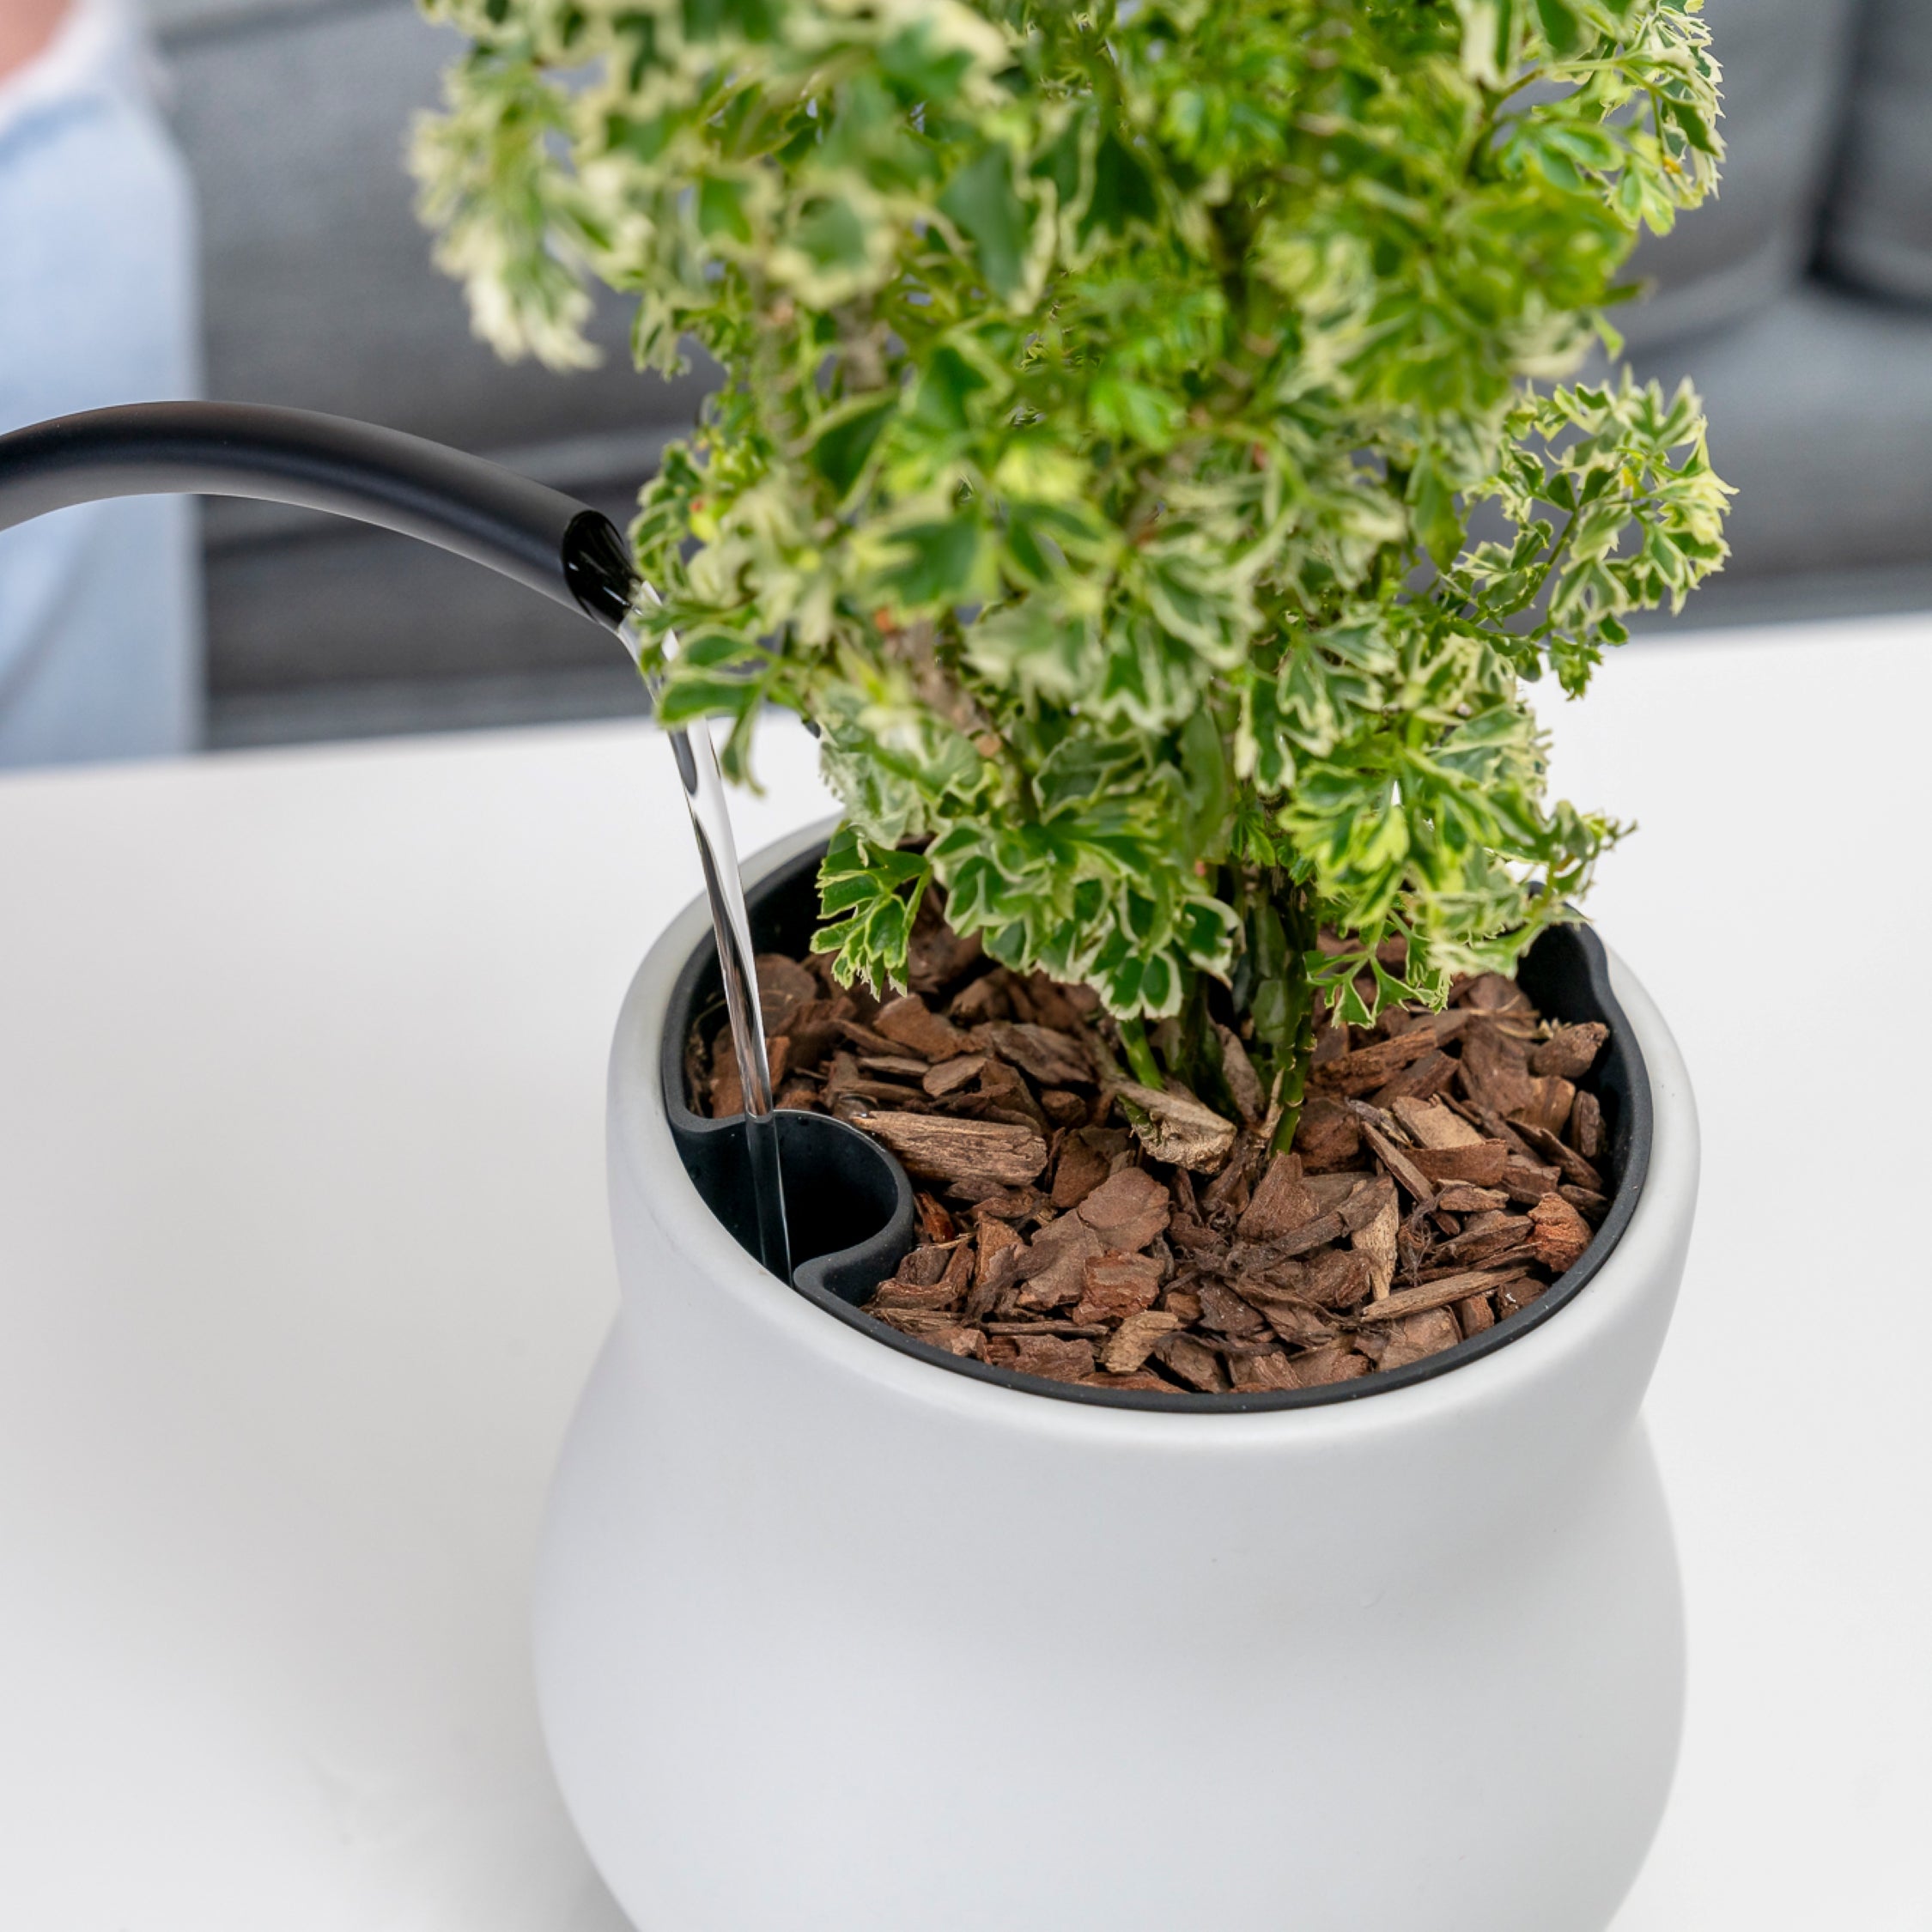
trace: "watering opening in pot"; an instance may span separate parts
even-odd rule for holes
[[[1572,1300],[1601,1267],[1630,1219],[1643,1181],[1650,1140],[1650,1088],[1631,1030],[1611,992],[1603,947],[1584,927],[1546,931],[1523,957],[1516,977],[1467,994],[1506,1004],[1454,1009],[1428,1035],[1373,1042],[1396,1078],[1375,1091],[1394,1115],[1330,1081],[1315,1115],[1366,1149],[1353,1165],[1303,1127],[1294,1157],[1239,1165],[1238,1149],[1213,1179],[1189,1175],[1187,1109],[1177,1111],[1171,1159],[1153,1157],[1161,1134],[1093,1124],[1108,1109],[1093,1074],[1076,1086],[1079,1015],[1057,1012],[1052,987],[1034,987],[1045,1006],[1018,1024],[981,1013],[1000,970],[939,927],[927,973],[946,993],[858,1020],[828,1018],[827,986],[805,967],[818,917],[816,850],[771,872],[750,896],[785,1105],[780,1114],[801,1295],[873,1339],[951,1371],[1059,1399],[1141,1408],[1254,1411],[1352,1400],[1437,1375],[1508,1343]],[[677,1145],[697,1191],[747,1251],[756,1253],[728,1054],[708,1051],[725,1021],[716,956],[708,941],[685,963],[660,1043],[663,1096]],[[1443,1054],[1466,1021],[1473,1036],[1536,1033],[1535,1104],[1504,1112],[1479,1066],[1450,1092]],[[975,1118],[972,1158],[992,1163],[947,1189],[963,1115]],[[1005,1249],[1007,1308],[974,1307],[999,1274],[975,1250]],[[1161,1350],[1139,1374],[1108,1372],[1151,1336]],[[804,1061],[835,1075],[781,1069],[792,1012]],[[1285,1361],[1324,1378],[1289,1387]],[[1052,1148],[1037,1188],[1018,1178]],[[1267,1263],[1265,1285],[1229,1270]],[[1391,1274],[1400,1227],[1402,1273]],[[1150,1213],[1165,1232],[1145,1239]]]

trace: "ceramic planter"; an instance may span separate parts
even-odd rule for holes
[[[574,1423],[557,1477],[538,1580],[536,1651],[546,1734],[568,1803],[605,1880],[642,1932],[1601,1932],[1642,1861],[1668,1793],[1682,1710],[1681,1607],[1668,1521],[1637,1410],[1670,1316],[1692,1222],[1698,1163],[1695,1115],[1681,1060],[1649,1000],[1613,961],[1604,992],[1628,1089],[1607,1109],[1632,1185],[1585,1262],[1523,1315],[1411,1374],[1281,1397],[1139,1398],[1016,1381],[885,1337],[838,1298],[889,1270],[904,1238],[902,1178],[886,1157],[854,1182],[837,1156],[792,1185],[841,1208],[862,1252],[823,1263],[807,1294],[788,1292],[751,1262],[699,1190],[729,1202],[666,1074],[666,1022],[708,928],[694,907],[646,958],[619,1019],[611,1080],[610,1187],[624,1303]],[[782,844],[749,871],[782,874],[823,832]]]

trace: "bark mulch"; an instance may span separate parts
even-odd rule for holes
[[[1444,1012],[1392,1010],[1369,1030],[1329,1025],[1320,1034],[1307,1101],[1291,1152],[1268,1154],[1273,1120],[1239,1038],[1222,1029],[1223,1065],[1240,1117],[1224,1118],[1183,1091],[1157,1091],[1103,1075],[1120,1058],[1092,993],[994,965],[927,908],[909,955],[909,993],[885,999],[835,984],[824,959],[761,956],[757,970],[779,1104],[833,1113],[874,1136],[899,1157],[919,1189],[917,1242],[866,1306],[882,1322],[952,1352],[1042,1377],[1104,1388],[1207,1392],[1304,1389],[1390,1370],[1450,1347],[1533,1301],[1578,1259],[1608,1207],[1602,1112],[1583,1081],[1605,1042],[1605,1027],[1545,1021],[1514,981],[1491,974],[1459,982]],[[742,1111],[742,1092],[727,1028],[689,1042],[685,1068],[694,1107],[721,1117]]]

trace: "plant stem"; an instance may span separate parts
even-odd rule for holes
[[[1282,1112],[1270,1145],[1273,1151],[1285,1152],[1291,1149],[1300,1120],[1315,1045],[1315,991],[1307,968],[1307,955],[1315,944],[1313,916],[1306,891],[1294,887],[1281,905],[1289,948],[1283,975],[1287,985],[1291,1029],[1285,1049],[1278,1056],[1278,1097]]]
[[[1121,1043],[1136,1081],[1142,1085],[1158,1091],[1165,1091],[1165,1081],[1146,1034],[1144,1022],[1137,1018],[1121,1018],[1117,1023]]]

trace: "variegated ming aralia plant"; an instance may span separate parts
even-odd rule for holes
[[[812,720],[847,817],[823,870],[824,945],[841,975],[895,979],[921,895],[941,886],[950,920],[1002,961],[1097,988],[1139,1079],[1220,1091],[1214,1018],[1241,1027],[1291,1133],[1322,1003],[1361,1023],[1391,997],[1441,998],[1456,973],[1508,967],[1582,891],[1615,825],[1546,796],[1544,750],[1522,687],[1547,670],[1577,695],[1631,610],[1681,599],[1723,556],[1723,505],[1696,397],[1632,381],[1607,316],[1638,231],[1665,229],[1714,185],[1718,79],[1695,0],[431,0],[471,41],[416,147],[425,208],[483,334],[504,352],[578,363],[592,277],[635,298],[638,361],[670,373],[696,343],[724,372],[696,433],[670,448],[633,528],[638,566],[661,592],[643,655],[667,722],[723,716],[727,769],[745,775],[760,708],[775,702]],[[1570,381],[1595,349],[1610,374]]]

